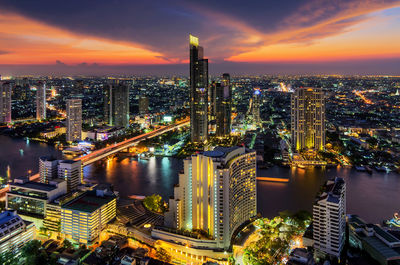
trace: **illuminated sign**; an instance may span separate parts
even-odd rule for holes
[[[163,119],[164,122],[172,122],[172,116],[164,116]]]
[[[196,46],[196,48],[199,44],[199,42],[198,37],[196,37],[190,34],[189,37],[190,46],[191,45]]]

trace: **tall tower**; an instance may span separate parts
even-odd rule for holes
[[[120,80],[110,80],[106,87],[104,105],[104,113],[106,121],[110,126],[123,127],[129,127],[129,87]]]
[[[208,59],[203,59],[203,47],[199,46],[199,41],[197,37],[191,35],[189,36],[190,50],[190,116],[191,142],[203,142],[207,140],[208,136]]]
[[[60,162],[59,160],[58,173],[58,178],[60,178],[66,181],[67,183],[67,192],[70,192],[75,190],[82,181],[82,169],[81,162],[80,160],[76,161],[72,160],[61,160]]]
[[[40,82],[37,87],[36,98],[36,119],[38,120],[42,120],[46,119],[46,84],[41,82]]]
[[[48,184],[50,180],[57,178],[58,172],[58,160],[55,158],[51,156],[43,156],[39,158],[39,166],[40,182]]]
[[[229,136],[231,131],[231,119],[232,97],[232,91],[230,83],[230,75],[226,73],[222,75],[222,82],[215,84],[215,91],[216,97],[215,101],[216,123],[216,136],[221,137]]]
[[[149,110],[149,98],[145,96],[140,96],[139,99],[139,114],[144,115],[142,114],[147,114]]]
[[[66,110],[67,114],[66,139],[67,141],[72,142],[77,140],[81,140],[82,128],[82,100],[80,99],[68,99],[67,102]]]
[[[257,208],[256,201],[256,152],[247,150],[243,147],[217,147],[212,151],[206,151],[201,154],[194,155],[184,161],[184,172],[179,175],[179,184],[174,187],[174,197],[170,198],[168,211],[165,218],[165,225],[173,228],[187,230],[199,229],[207,232],[217,243],[218,248],[228,249],[230,245],[232,236],[237,228],[242,224],[256,215]]]
[[[11,97],[12,91],[11,84],[10,82],[0,81],[0,123],[10,123],[11,121]]]
[[[333,180],[327,181],[321,193],[317,196],[316,201],[313,207],[313,231],[314,247],[318,254],[326,254],[338,257],[339,258],[345,242],[346,214],[346,186],[344,180],[341,178],[337,177]]]
[[[325,98],[323,90],[320,88],[299,88],[291,95],[291,124],[292,146],[293,152],[306,151],[313,151],[324,150],[325,144]]]

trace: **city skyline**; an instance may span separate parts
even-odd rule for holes
[[[283,73],[382,74],[399,74],[400,56],[397,48],[400,16],[400,1],[348,1],[330,2],[305,0],[301,1],[288,1],[278,4],[258,1],[244,7],[231,2],[205,2],[201,3],[172,1],[167,4],[161,2],[153,3],[120,1],[117,6],[107,2],[99,2],[94,12],[90,5],[71,1],[56,6],[47,1],[31,3],[27,1],[0,1],[3,11],[0,17],[2,32],[0,48],[0,72],[5,75],[10,74],[97,74],[115,73],[126,74],[136,73],[149,74],[154,73],[189,74],[184,65],[188,62],[187,55],[184,51],[188,33],[192,33],[202,39],[203,45],[209,47],[205,55],[214,66],[210,68],[210,73],[220,74],[224,71],[234,74],[249,73]]]

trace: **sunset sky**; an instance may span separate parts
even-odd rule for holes
[[[239,73],[254,71],[258,73],[328,73],[342,73],[347,66],[353,65],[352,73],[400,74],[400,1],[348,0],[264,0],[254,1],[232,0],[228,1],[164,0],[110,0],[62,1],[0,0],[0,74],[21,74],[67,70],[74,72],[134,72],[141,67],[149,72],[164,71],[185,74],[188,54],[188,33],[198,36],[208,58],[214,66],[209,68],[217,72],[224,68]]]

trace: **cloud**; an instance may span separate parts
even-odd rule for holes
[[[310,44],[321,39],[351,31],[354,26],[371,18],[370,13],[400,5],[400,1],[370,0],[287,0],[283,1],[269,0],[249,1],[245,3],[241,0],[220,1],[210,0],[173,0],[169,1],[155,0],[98,0],[95,5],[91,1],[69,0],[55,3],[49,0],[36,1],[26,0],[13,1],[9,0],[0,0],[0,4],[3,10],[20,14],[24,16],[61,29],[90,38],[100,38],[115,42],[130,43],[137,47],[158,53],[155,57],[168,62],[181,62],[187,58],[187,44],[188,32],[200,36],[200,43],[206,47],[206,56],[215,61],[220,61],[235,55],[255,50],[263,47],[280,43]]]
[[[56,65],[59,66],[65,66],[67,65],[59,60],[56,60]]]

